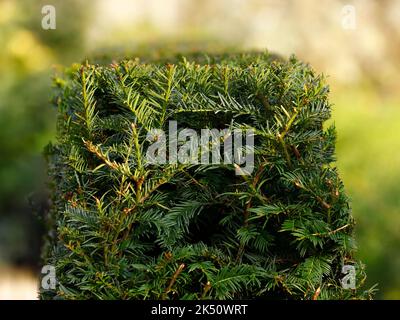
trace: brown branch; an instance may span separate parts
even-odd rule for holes
[[[312,298],[312,300],[317,300],[319,295],[320,295],[321,291],[321,289],[322,288],[318,287],[314,294]]]
[[[175,272],[169,283],[168,287],[166,289],[162,297],[163,300],[165,300],[167,296],[167,295],[171,290],[178,277],[185,267],[185,264],[183,263],[181,263],[178,268]]]
[[[209,290],[211,289],[211,285],[210,281],[207,281],[206,285],[204,287],[203,292],[201,298],[205,298],[206,295]]]

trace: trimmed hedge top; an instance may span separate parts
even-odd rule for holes
[[[341,283],[343,265],[354,265],[356,272],[356,289],[363,284],[364,274],[361,265],[353,260],[354,243],[352,233],[354,224],[342,183],[332,163],[334,159],[335,129],[331,127],[324,130],[323,123],[331,117],[328,90],[323,79],[308,66],[293,58],[284,61],[265,53],[244,54],[179,58],[170,63],[142,63],[137,59],[104,66],[85,64],[68,69],[63,79],[56,79],[58,90],[56,101],[59,112],[57,143],[48,147],[49,170],[53,183],[53,205],[49,215],[49,235],[44,254],[45,260],[56,267],[57,287],[53,290],[42,290],[41,298],[86,299],[246,299],[250,298],[283,299],[341,299],[369,297],[370,292],[344,289]],[[254,142],[254,166],[249,175],[238,175],[238,165],[226,163],[210,164],[172,162],[171,150],[165,150],[167,164],[146,163],[146,149],[160,137],[148,136],[155,129],[166,131],[164,139],[172,139],[168,132],[171,121],[176,121],[178,130],[191,129],[198,133],[203,129],[252,130]]]

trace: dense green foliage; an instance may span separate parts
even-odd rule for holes
[[[48,147],[49,168],[53,183],[53,206],[49,216],[50,231],[45,252],[46,263],[56,265],[58,285],[55,291],[42,291],[42,298],[87,299],[234,299],[246,298],[287,299],[334,299],[369,298],[371,292],[361,290],[365,277],[362,265],[353,259],[355,247],[352,235],[354,225],[348,200],[334,165],[335,129],[331,127],[324,129],[323,124],[330,116],[329,91],[322,76],[316,75],[310,67],[293,58],[281,62],[267,53],[242,55],[200,56],[174,59],[169,63],[142,63],[137,59],[104,66],[86,64],[72,67],[63,79],[56,79],[58,94],[56,101],[59,111],[57,143]],[[255,167],[252,175],[235,175],[234,165],[205,165],[181,164],[145,165],[145,151],[149,144],[146,135],[151,128],[167,129],[169,120],[177,120],[179,129],[226,128],[252,128],[255,133]],[[356,290],[343,289],[340,282],[343,277],[341,270],[344,264],[354,265],[357,271]]]

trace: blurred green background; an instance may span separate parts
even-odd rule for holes
[[[318,71],[328,75],[328,81],[331,86],[331,101],[334,105],[333,120],[338,130],[337,164],[348,193],[352,200],[353,213],[357,220],[356,236],[359,248],[358,257],[366,264],[369,284],[379,283],[378,299],[400,299],[400,142],[400,1],[390,0],[327,1],[307,0],[280,1],[276,0],[133,0],[95,0],[86,2],[75,0],[0,0],[0,264],[0,298],[34,298],[40,246],[40,238],[43,231],[40,218],[48,205],[46,190],[46,172],[42,152],[44,146],[54,137],[56,112],[51,106],[51,78],[60,66],[82,61],[86,57],[114,51],[131,52],[144,48],[161,48],[166,44],[175,49],[232,47],[246,49],[266,49],[287,56],[293,53],[309,63]],[[49,4],[56,8],[56,30],[43,30],[41,24],[43,6]],[[15,278],[22,274],[20,282]]]

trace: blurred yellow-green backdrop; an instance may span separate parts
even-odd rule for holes
[[[147,48],[162,48],[166,46],[177,51],[184,48],[216,49],[220,48],[265,49],[287,56],[293,53],[309,63],[319,72],[326,74],[331,87],[331,101],[334,105],[333,120],[338,130],[337,165],[352,201],[353,213],[358,222],[356,236],[359,248],[358,256],[366,265],[370,285],[379,283],[378,299],[400,299],[400,38],[400,0],[287,0],[168,0],[95,0],[91,1],[65,0],[0,0],[0,265],[0,298],[35,298],[39,263],[40,238],[43,231],[40,218],[47,205],[45,165],[41,153],[44,146],[53,138],[55,131],[55,111],[51,106],[51,77],[59,65],[68,65],[94,55],[110,52],[133,52]],[[55,29],[46,30],[42,28],[43,5],[54,5],[56,24]]]

